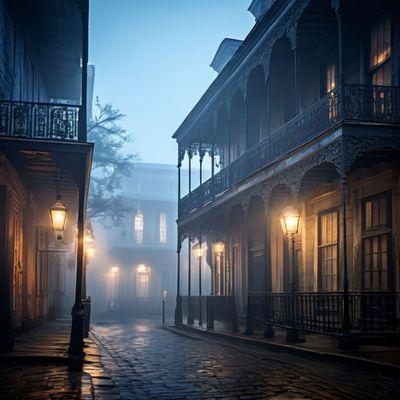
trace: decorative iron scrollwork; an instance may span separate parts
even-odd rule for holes
[[[23,137],[34,139],[45,139],[69,141],[78,141],[79,106],[54,104],[50,103],[40,103],[22,102],[0,101],[0,135],[6,136]]]

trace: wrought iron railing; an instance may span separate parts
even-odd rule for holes
[[[59,140],[68,141],[78,141],[79,106],[62,104],[6,101],[0,101],[0,136],[5,136],[36,139]]]
[[[214,329],[214,321],[224,322],[233,325],[236,323],[234,296],[226,295],[219,295],[215,296],[211,295],[205,296],[180,296],[182,307],[182,314],[184,322],[193,321],[200,321],[200,305],[201,307],[201,316],[202,322],[206,324],[207,329]]]
[[[273,325],[288,328],[293,328],[308,332],[331,334],[342,332],[342,326],[344,310],[344,297],[342,292],[311,292],[309,293],[250,294],[248,298],[248,305],[249,319],[252,327],[257,327],[261,329],[267,325]],[[349,292],[349,313],[352,332],[370,334],[386,332],[396,332],[400,329],[397,313],[400,300],[400,295],[395,293],[365,292]]]
[[[245,179],[285,155],[286,155],[344,121],[384,123],[396,124],[400,123],[400,87],[355,85],[346,85],[341,88],[337,88],[326,96],[303,111],[282,126],[267,135],[264,140],[249,149],[239,158],[180,200],[180,217],[201,206],[239,182]]]

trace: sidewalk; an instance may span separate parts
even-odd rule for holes
[[[16,338],[15,352],[0,354],[0,399],[105,399],[109,400],[120,399],[119,393],[110,377],[104,370],[102,365],[99,347],[91,338],[85,339],[85,355],[82,371],[70,370],[68,366],[68,351],[70,328],[70,320],[65,319],[46,323],[35,329]]]
[[[358,364],[363,364],[380,369],[383,368],[400,375],[400,345],[360,345],[357,349],[349,350],[340,350],[338,347],[338,340],[329,336],[315,335],[307,335],[305,343],[290,344],[286,342],[286,333],[284,330],[276,329],[274,338],[262,338],[262,332],[256,331],[250,337],[241,333],[245,331],[245,327],[240,327],[240,333],[232,333],[226,330],[222,325],[216,324],[214,331],[208,331],[195,325],[189,327],[185,325],[178,327],[167,327],[165,328],[177,332],[185,332],[189,334],[199,335],[204,334],[212,337],[239,342],[250,345],[266,347],[272,350],[293,352],[306,357],[314,357]]]

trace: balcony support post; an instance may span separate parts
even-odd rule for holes
[[[295,236],[291,235],[288,239],[290,248],[290,255],[292,267],[292,271],[291,272],[292,276],[291,291],[292,293],[290,303],[291,315],[290,328],[287,329],[286,341],[290,343],[300,343],[305,341],[299,337],[299,332],[296,326],[297,312],[296,296],[297,286],[297,275],[295,255]]]
[[[189,195],[191,194],[192,188],[192,176],[191,163],[193,155],[193,152],[191,148],[189,148],[188,151],[188,158],[189,156],[188,165],[188,175],[189,173],[188,180],[188,185]]]
[[[246,329],[244,333],[246,335],[253,335],[252,316],[252,309],[250,300],[250,296],[248,294],[249,290],[248,277],[248,271],[249,265],[248,258],[249,260],[248,249],[248,218],[249,204],[249,200],[243,205],[244,213],[244,225],[243,244],[244,252],[243,250],[244,256],[244,264],[246,280],[247,305],[246,320]]]
[[[342,219],[342,226],[343,248],[342,255],[343,253],[343,313],[342,330],[344,334],[348,334],[350,332],[351,326],[349,308],[349,290],[348,267],[347,240],[347,181],[346,177],[342,177],[341,181],[341,185]]]
[[[201,186],[203,182],[203,162],[205,154],[205,151],[202,145],[200,145],[199,154],[199,182]]]
[[[351,334],[352,325],[350,315],[349,287],[348,268],[347,236],[347,179],[346,175],[342,175],[341,184],[342,225],[343,251],[342,250],[343,275],[343,308],[342,331],[342,335],[339,341],[339,347],[343,349],[355,348],[357,346],[354,339]]]
[[[84,351],[84,306],[82,301],[83,289],[83,271],[85,262],[84,245],[85,207],[86,209],[85,183],[85,179],[82,177],[79,183],[78,208],[78,235],[77,258],[76,284],[75,291],[75,302],[72,311],[72,319],[70,341],[68,353],[69,352],[71,364],[73,366],[79,367],[85,354]]]
[[[198,279],[199,279],[199,318],[198,324],[201,328],[203,323],[202,318],[202,257],[201,254],[198,260],[199,265],[198,263],[199,272],[198,270],[199,275]],[[199,236],[199,244],[201,250],[202,248],[202,233],[200,229]]]
[[[181,239],[179,229],[178,227],[177,249],[177,296],[176,300],[175,319],[175,326],[183,325],[182,324],[182,300],[180,294],[180,281],[181,267],[180,263],[181,249]]]
[[[295,111],[295,115],[298,115],[299,111],[299,85],[298,80],[299,82],[298,63],[298,50],[297,46],[293,48],[294,56],[294,101],[295,101],[294,105]]]
[[[189,325],[193,325],[194,319],[193,319],[191,295],[191,236],[189,231],[188,238],[188,311],[187,324]]]
[[[78,140],[81,142],[87,142],[87,81],[88,59],[89,37],[89,0],[84,0],[82,7],[82,25],[83,29],[82,42],[82,60],[81,93],[81,105],[79,115],[79,125]]]
[[[269,216],[268,207],[268,194],[263,196],[264,212],[264,252],[265,278],[265,289],[266,293],[271,293],[272,288],[271,281],[272,283],[271,274],[270,246],[269,232],[268,225],[268,214]],[[263,337],[274,337],[275,332],[269,322],[269,313],[271,308],[269,302],[269,297],[264,297],[263,309],[264,321],[264,328]]]

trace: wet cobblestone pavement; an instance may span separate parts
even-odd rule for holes
[[[210,338],[195,339],[160,329],[158,321],[138,320],[118,322],[99,320],[94,327],[95,338],[101,343],[102,364],[115,383],[122,398],[127,399],[311,399],[400,399],[400,381],[397,377],[386,375],[370,369],[347,365],[341,363],[312,360],[287,353],[280,353],[244,345],[239,345]]]

